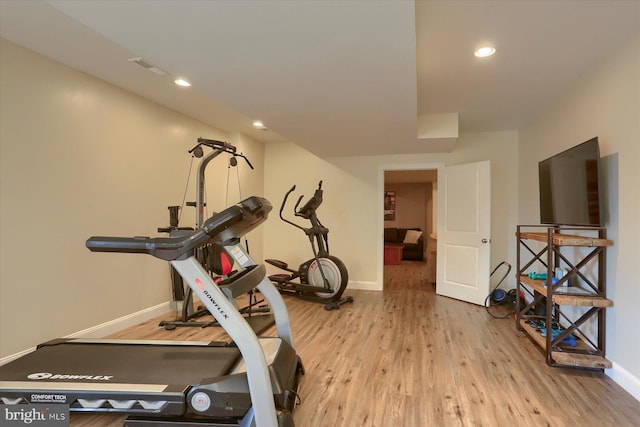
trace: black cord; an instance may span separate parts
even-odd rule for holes
[[[492,306],[490,302],[491,298],[491,294],[487,296],[484,303],[487,313],[494,318],[503,319],[515,314],[516,310],[515,305],[515,289],[511,289],[507,294],[504,300]],[[498,315],[491,312],[489,308],[493,307],[508,304],[511,303],[515,307],[509,312],[503,315]],[[489,302],[489,305],[486,303]]]
[[[503,315],[497,315],[491,312],[490,309],[492,307],[491,302],[492,296],[494,292],[502,283],[511,271],[511,265],[505,261],[503,261],[496,266],[490,274],[491,278],[497,270],[503,265],[507,266],[507,270],[503,276],[494,287],[484,301],[484,305],[486,310],[488,314],[495,318],[499,319],[503,319],[508,317],[514,314],[516,310],[515,305],[515,289],[509,290],[506,295],[504,299],[494,306],[502,305],[510,303],[514,304],[513,310]]]

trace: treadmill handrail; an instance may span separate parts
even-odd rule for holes
[[[255,333],[234,305],[215,284],[208,273],[197,261],[194,256],[183,260],[174,260],[170,263],[179,273],[197,296],[238,347],[245,363],[252,408],[256,427],[277,427],[278,424],[269,369],[264,352]],[[274,313],[277,326],[285,317],[288,322],[288,315],[281,296],[265,276],[257,288],[266,292],[265,296],[274,309]],[[254,261],[242,250],[241,245],[236,245],[229,251],[233,258],[236,253],[249,265],[255,265]],[[193,402],[193,398],[199,394],[197,388],[187,393],[186,398],[187,402]],[[284,312],[278,314],[275,307],[281,310],[284,306]],[[287,333],[291,333],[290,326],[287,321]],[[196,414],[204,416],[196,410]],[[189,403],[194,411],[193,404]],[[270,285],[272,293],[269,292]]]
[[[264,198],[252,196],[212,216],[203,224],[202,228],[192,233],[188,233],[183,236],[155,238],[145,237],[126,237],[92,236],[86,242],[86,246],[91,252],[143,253],[168,261],[185,258],[195,249],[204,245],[238,238],[247,233],[265,220],[272,208],[271,204]]]

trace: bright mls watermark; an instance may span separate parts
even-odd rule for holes
[[[15,405],[0,405],[0,426],[23,426],[46,427],[67,427],[70,425],[69,410],[69,405],[33,404],[17,404]]]

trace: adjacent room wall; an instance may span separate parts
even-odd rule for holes
[[[640,312],[637,307],[640,296],[638,281],[640,274],[640,229],[637,222],[640,217],[640,167],[640,35],[636,35],[570,91],[562,96],[535,121],[522,130],[520,138],[519,184],[520,223],[538,223],[539,217],[537,162],[595,136],[599,137],[606,192],[605,197],[608,212],[606,224],[608,235],[615,243],[607,252],[607,296],[614,301],[614,307],[607,310],[607,357],[614,362],[614,369],[607,372],[640,400]]]
[[[297,194],[311,195],[319,179],[325,180],[324,203],[318,212],[321,220],[330,230],[331,251],[344,261],[349,270],[350,287],[364,289],[382,289],[383,195],[383,181],[381,174],[385,166],[409,165],[416,170],[420,164],[442,164],[451,165],[486,160],[491,160],[492,186],[492,266],[505,259],[515,264],[515,241],[514,234],[517,221],[517,182],[518,134],[514,131],[462,134],[454,151],[447,154],[427,154],[350,157],[321,159],[292,144],[270,144],[266,145],[265,166],[266,179],[265,194],[275,205],[279,205],[286,190],[295,183],[299,184]],[[291,265],[296,266],[311,256],[308,241],[302,232],[279,221],[270,220],[265,226],[265,256],[286,260]],[[287,210],[291,213],[292,203]],[[516,283],[509,283],[510,288]]]
[[[189,172],[190,156],[187,152],[200,136],[215,139],[227,139],[249,156],[256,170],[251,172],[242,161],[239,165],[244,196],[263,193],[264,146],[243,135],[229,135],[6,41],[2,39],[0,46],[0,165],[0,242],[0,358],[28,349],[43,341],[75,333],[167,302],[171,297],[167,263],[149,256],[125,254],[92,254],[85,247],[85,240],[92,235],[156,236],[158,227],[169,226],[168,205],[181,205]],[[226,159],[220,156],[208,166],[207,181],[209,212],[223,208],[227,175]],[[251,248],[256,258],[262,259],[262,230],[258,229]],[[185,208],[180,226],[194,226],[193,208]],[[237,182],[233,172],[230,189],[230,203],[237,201]],[[187,200],[195,200],[195,160]]]
[[[396,217],[395,221],[384,221],[384,227],[413,228],[420,228],[427,236],[432,232],[431,228],[432,214],[431,209],[432,185],[428,183],[385,183],[385,191],[396,191]]]

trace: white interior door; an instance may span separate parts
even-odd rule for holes
[[[490,161],[479,162],[440,168],[438,172],[439,199],[438,206],[437,273],[436,294],[446,296],[476,304],[482,305],[489,292],[490,272],[490,227],[491,223]]]

